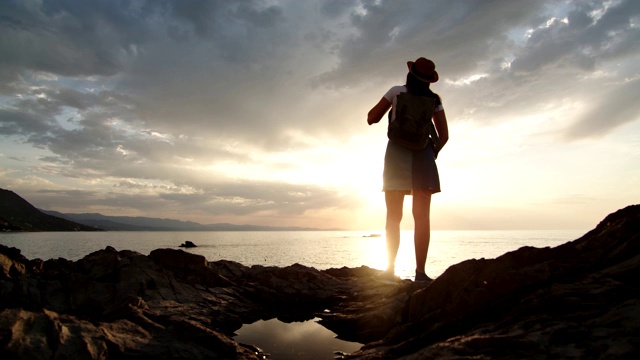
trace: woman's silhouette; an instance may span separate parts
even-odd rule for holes
[[[432,118],[439,141],[430,143],[422,150],[412,150],[388,140],[384,162],[383,187],[387,211],[386,222],[386,235],[388,262],[386,275],[394,275],[395,263],[400,242],[400,224],[402,217],[403,203],[405,195],[413,195],[412,209],[415,225],[414,243],[415,247],[416,266],[415,281],[432,281],[425,273],[425,268],[430,239],[430,211],[431,195],[440,191],[439,177],[435,159],[438,153],[448,140],[448,125],[440,97],[431,91],[430,84],[438,81],[439,77],[431,60],[422,57],[414,61],[407,62],[408,72],[405,85],[392,87],[373,108],[369,111],[367,121],[369,125],[379,122],[391,107],[389,119],[390,123],[395,120],[395,107],[398,94],[406,92],[416,95],[434,98],[436,103],[434,114]]]

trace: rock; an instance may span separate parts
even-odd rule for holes
[[[610,215],[594,229],[579,239],[554,248],[538,248],[525,247],[492,260],[469,260],[451,267],[428,287],[411,293],[403,313],[403,318],[387,336],[379,342],[367,345],[355,358],[370,359],[382,357],[415,359],[460,358],[476,356],[482,358],[636,358],[640,351],[640,290],[637,279],[640,274],[640,206],[634,205]]]
[[[25,266],[27,262],[25,258],[20,254],[20,250],[13,248],[9,248],[6,255],[0,253],[0,278],[9,279],[21,276],[25,271]]]
[[[179,247],[190,248],[198,247],[193,242],[189,241],[185,241],[183,244],[179,245]]]
[[[233,334],[244,324],[261,319],[279,318],[284,321],[298,321],[319,317],[321,324],[337,333],[339,338],[366,343],[360,351],[339,356],[356,359],[567,358],[636,358],[640,350],[640,290],[637,280],[640,275],[640,206],[634,205],[621,210],[607,217],[594,229],[579,239],[554,248],[524,247],[492,260],[472,259],[453,266],[433,282],[426,285],[404,280],[391,283],[378,281],[379,271],[367,267],[318,270],[298,264],[285,267],[246,266],[230,261],[208,262],[203,256],[172,249],[156,249],[147,256],[131,251],[118,251],[111,247],[92,253],[77,261],[25,259],[18,250],[0,245],[0,358],[59,358],[96,359],[119,358],[190,359],[254,359],[264,355],[255,345],[236,344]]]

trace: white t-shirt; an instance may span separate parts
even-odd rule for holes
[[[395,113],[397,98],[397,96],[401,93],[407,92],[407,88],[403,84],[398,86],[394,86],[388,90],[383,97],[392,103],[392,113],[390,121],[391,123],[395,118]],[[434,113],[436,112],[443,111],[444,109],[440,99],[437,97],[436,101],[436,105]]]

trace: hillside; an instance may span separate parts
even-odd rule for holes
[[[96,231],[101,229],[94,227],[85,225],[43,213],[21,197],[13,192],[8,190],[0,189],[0,231]]]

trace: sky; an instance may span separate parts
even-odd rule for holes
[[[640,1],[631,0],[595,1],[464,0],[402,1],[327,0],[163,1],[8,0],[0,2],[0,188],[12,190],[40,209],[72,213],[157,217],[199,222],[375,230],[384,229],[385,213],[382,172],[386,141],[386,122],[368,127],[365,116],[391,86],[404,84],[408,61],[424,56],[435,62],[440,79],[431,89],[442,97],[451,138],[437,159],[442,191],[432,197],[432,229],[591,229],[610,212],[640,202]],[[411,198],[406,199],[402,227],[412,229]]]

